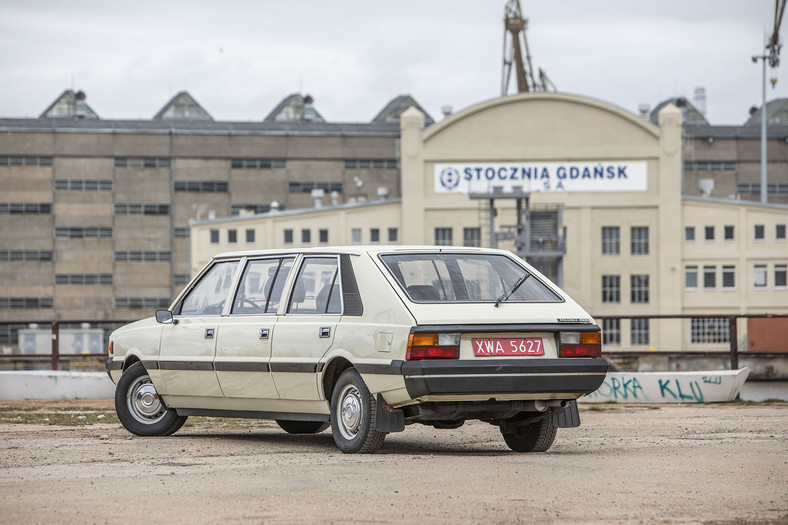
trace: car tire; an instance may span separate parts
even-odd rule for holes
[[[386,434],[375,430],[375,424],[377,404],[360,375],[355,369],[351,368],[344,371],[340,376],[333,390],[331,401],[331,421],[332,433],[335,443],[342,452],[349,453],[374,453],[382,447]]]
[[[556,437],[557,429],[554,425],[552,417],[548,417],[531,424],[520,427],[512,431],[502,432],[503,438],[510,449],[516,452],[545,452],[551,447]]]
[[[290,434],[314,434],[322,432],[330,426],[330,422],[316,421],[306,421],[284,420],[276,420],[276,423],[285,431]]]
[[[170,435],[177,431],[187,420],[187,416],[178,416],[174,410],[168,409],[159,396],[147,371],[140,361],[126,368],[118,381],[115,394],[115,402],[116,412],[121,423],[131,433],[140,436],[165,436]]]

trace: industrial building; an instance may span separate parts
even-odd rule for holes
[[[356,243],[500,245],[522,253],[597,316],[621,312],[784,311],[788,185],[788,99],[769,101],[769,205],[759,205],[759,112],[739,126],[714,126],[687,100],[673,100],[664,123],[653,124],[664,105],[641,117],[597,100],[561,94],[533,93],[493,99],[435,122],[411,96],[397,96],[366,124],[325,122],[311,97],[291,94],[258,121],[218,122],[187,92],[178,93],[150,120],[108,120],[87,104],[84,93],[67,90],[36,118],[0,118],[0,287],[0,322],[137,319],[168,303],[212,252],[248,248]],[[554,169],[574,163],[590,168],[599,163],[631,164],[646,186],[634,191],[540,191],[525,184],[488,184],[465,192],[439,191],[441,169],[454,166],[459,172],[498,163]],[[14,325],[3,325],[0,343],[15,345]],[[622,326],[621,344],[632,342],[632,331]],[[618,253],[601,252],[603,230],[608,247]],[[695,265],[699,286],[689,287]],[[313,189],[324,192],[316,209]],[[527,213],[516,213],[528,194]],[[629,301],[645,290],[648,301]]]

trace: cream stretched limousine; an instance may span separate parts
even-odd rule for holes
[[[547,279],[510,252],[475,248],[435,247],[330,247],[315,249],[242,252],[217,255],[177,297],[170,309],[116,330],[110,337],[107,370],[116,387],[115,405],[121,423],[132,433],[144,436],[171,435],[192,415],[274,419],[288,433],[318,433],[331,426],[334,442],[344,452],[374,452],[380,448],[387,433],[402,431],[407,424],[419,423],[447,429],[460,427],[467,419],[478,419],[499,427],[507,446],[518,452],[546,451],[553,443],[557,428],[580,425],[575,399],[600,387],[609,365],[601,356],[600,330],[587,313]]]

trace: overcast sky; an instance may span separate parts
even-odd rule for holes
[[[330,122],[370,121],[389,100],[400,94],[410,94],[438,121],[442,105],[451,105],[456,111],[500,95],[503,51],[503,15],[505,0],[346,0],[238,1],[172,0],[168,1],[0,0],[0,117],[36,117],[68,87],[84,91],[89,105],[104,119],[149,119],[177,92],[187,89],[216,120],[262,120],[288,93],[311,93],[318,111]],[[765,35],[773,26],[774,0],[520,0],[528,23],[527,37],[535,67],[544,69],[560,91],[598,98],[636,113],[640,103],[656,104],[675,95],[692,98],[696,86],[707,88],[707,117],[712,124],[742,124],[751,106],[761,104],[762,66],[753,64],[750,56],[763,53]],[[768,100],[788,96],[788,63],[775,71],[778,81],[776,89],[768,88]]]

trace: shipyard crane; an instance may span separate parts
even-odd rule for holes
[[[766,46],[766,48],[769,54],[769,65],[773,68],[779,66],[779,55],[782,45],[779,36],[779,32],[786,4],[786,0],[775,0],[775,5],[774,28]]]
[[[527,20],[523,16],[519,0],[508,0],[505,7],[504,29],[502,89],[501,93],[504,97],[507,93],[513,66],[516,72],[517,84],[517,92],[544,91],[556,91],[555,87],[542,69],[538,69],[538,74],[534,74],[531,58],[526,36]]]

